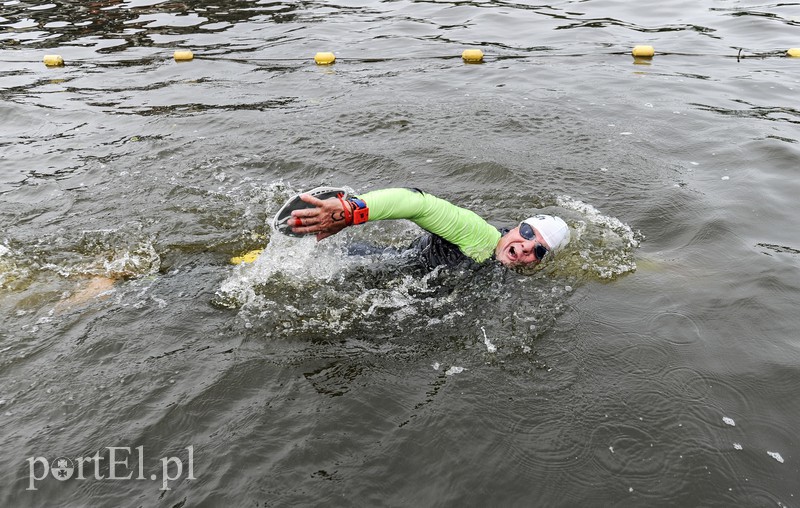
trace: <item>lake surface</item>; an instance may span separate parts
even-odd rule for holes
[[[0,1],[0,457],[0,506],[800,506],[800,334],[800,176],[800,59],[785,57],[786,49],[800,46],[800,4],[715,0],[638,3],[592,0],[554,3],[394,1],[293,2],[25,1]],[[403,247],[421,232],[410,223],[372,223],[318,243],[273,235],[268,221],[290,195],[319,185],[342,185],[357,193],[390,186],[418,187],[475,211],[497,226],[511,226],[540,210],[565,216],[574,233],[570,248],[532,275],[491,267],[470,271],[408,269],[393,255],[347,256],[352,243]],[[630,50],[640,44],[655,46],[655,58],[636,61]],[[465,48],[483,49],[484,63],[465,64],[460,55]],[[265,249],[255,262],[233,266],[230,259],[255,249]],[[312,57],[322,50],[336,53],[335,65],[316,66]],[[45,67],[46,54],[62,55],[65,67]],[[193,50],[192,62],[173,61],[177,49]]]

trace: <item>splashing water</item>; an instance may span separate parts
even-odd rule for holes
[[[405,257],[398,253],[361,256],[347,255],[346,247],[353,239],[349,231],[318,243],[311,237],[297,239],[274,234],[264,250],[254,263],[238,266],[217,292],[216,303],[233,308],[239,307],[247,320],[264,321],[271,324],[274,329],[291,331],[310,330],[317,332],[340,333],[354,326],[360,328],[368,323],[390,322],[399,323],[421,314],[420,303],[424,301],[428,310],[446,306],[453,299],[442,294],[443,287],[438,287],[436,281],[442,277],[440,269],[426,274],[408,270]],[[438,316],[434,321],[443,322],[460,316],[457,308],[452,313]],[[428,298],[435,293],[446,297],[439,299]]]
[[[100,230],[96,231],[82,231],[76,244],[56,255],[48,256],[51,260],[40,265],[41,270],[50,270],[64,277],[77,276],[101,276],[115,279],[137,277],[156,273],[160,270],[161,259],[150,239],[129,237],[126,233],[114,230]]]
[[[632,230],[628,225],[615,218],[604,215],[591,205],[567,196],[558,196],[557,201],[559,206],[579,214],[570,221],[575,233],[568,249],[573,255],[564,262],[566,271],[578,276],[610,280],[636,270],[634,252],[643,238],[641,234]]]
[[[495,263],[473,270],[440,267],[427,273],[400,251],[423,231],[408,221],[388,221],[350,229],[318,243],[313,237],[293,238],[271,233],[263,251],[253,263],[238,265],[216,292],[215,304],[237,310],[246,327],[262,330],[270,337],[292,339],[302,336],[317,341],[346,336],[414,342],[420,337],[459,336],[465,340],[482,342],[487,353],[497,353],[498,347],[488,339],[487,328],[493,337],[502,337],[506,351],[530,350],[529,342],[549,330],[565,306],[577,279],[610,279],[635,269],[632,252],[639,242],[630,228],[616,219],[604,216],[591,206],[568,198],[558,200],[562,208],[577,212],[570,222],[577,228],[573,245],[540,273],[524,277]],[[349,245],[366,243],[374,247],[370,255],[348,255]],[[475,326],[483,331],[482,337],[475,337]],[[286,189],[275,193],[276,202]],[[382,252],[381,247],[395,247]]]
[[[485,328],[481,326],[481,330],[483,334],[484,339],[484,343],[489,353],[494,353],[497,351],[497,347],[491,342],[486,334]]]
[[[11,249],[0,244],[0,289],[17,291],[25,288],[30,282],[31,271],[14,260],[15,256]]]

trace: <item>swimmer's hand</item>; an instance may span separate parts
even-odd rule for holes
[[[288,222],[292,228],[292,232],[298,234],[307,234],[316,233],[316,239],[319,241],[330,236],[334,235],[346,227],[345,215],[342,202],[336,198],[321,200],[308,194],[301,194],[300,199],[314,207],[292,211],[292,217]]]

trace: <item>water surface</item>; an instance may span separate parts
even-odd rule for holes
[[[796,220],[798,150],[797,65],[782,54],[797,43],[800,3],[753,4],[731,1],[663,3],[649,6],[595,0],[542,5],[523,2],[153,2],[3,2],[0,6],[0,225],[0,333],[1,493],[3,506],[217,506],[224,505],[298,506],[796,506],[799,493],[797,422],[800,230]],[[416,186],[478,212],[496,225],[511,225],[539,210],[562,214],[573,228],[575,242],[553,264],[527,276],[493,266],[476,272],[408,269],[393,255],[346,257],[347,245],[362,242],[402,248],[420,233],[405,223],[367,224],[320,243],[275,237],[266,223],[289,195],[319,185],[345,185],[357,192],[389,186]],[[51,475],[30,487],[29,458],[87,457],[102,456],[100,475],[60,482]],[[109,479],[110,446],[144,450],[142,480],[130,455],[130,480]],[[163,490],[160,458],[173,457],[187,465],[191,446],[194,480],[186,470]],[[636,44],[653,44],[658,54],[650,61],[634,61],[629,50]],[[476,46],[487,55],[482,65],[463,64],[460,51]],[[256,263],[234,267],[230,257],[265,248]],[[316,51],[335,51],[338,61],[327,68],[312,64]],[[61,54],[67,66],[49,69],[40,62],[44,54]],[[193,49],[193,62],[175,63],[175,49]]]

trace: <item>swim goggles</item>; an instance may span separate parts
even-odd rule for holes
[[[536,240],[536,235],[534,230],[532,226],[525,222],[521,222],[519,226],[519,233],[522,238],[526,240],[534,241],[534,252],[536,256],[537,260],[541,261],[544,257],[549,251],[549,250]]]

